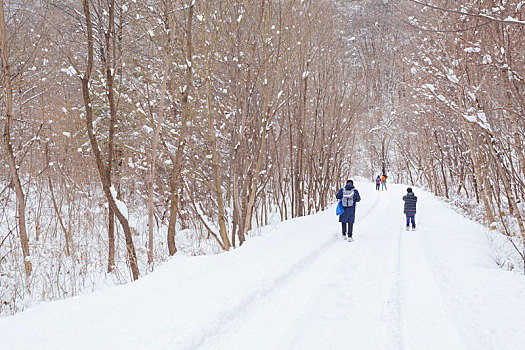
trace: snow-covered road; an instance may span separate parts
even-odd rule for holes
[[[367,203],[362,203],[354,243],[337,241],[327,247],[288,280],[280,285],[266,297],[254,304],[250,311],[232,321],[227,330],[210,339],[204,344],[204,348],[231,349],[466,349],[492,348],[479,342],[469,344],[459,324],[471,321],[448,305],[443,289],[448,287],[439,285],[445,278],[443,271],[430,263],[430,259],[436,260],[436,253],[430,248],[448,235],[439,231],[447,228],[446,222],[441,224],[439,219],[431,224],[431,211],[417,217],[425,223],[417,232],[404,230],[401,195],[404,190],[395,185],[390,193],[366,191]],[[470,337],[474,340],[482,338],[477,329],[470,329]],[[428,206],[422,202],[421,206],[423,213]]]
[[[523,318],[525,314],[525,279],[523,275],[499,269],[490,257],[485,230],[477,224],[462,217],[430,194],[416,189],[418,198],[417,231],[404,231],[401,197],[407,186],[390,185],[388,192],[375,192],[373,183],[357,185],[363,199],[357,206],[356,242],[341,241],[335,208],[316,215],[292,220],[263,228],[261,237],[252,238],[240,249],[222,255],[191,258],[178,256],[149,276],[129,285],[111,288],[73,299],[40,305],[13,317],[0,319],[0,349],[347,349],[523,349],[525,342]]]

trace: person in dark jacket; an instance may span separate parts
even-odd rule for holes
[[[409,230],[410,223],[412,224],[412,228],[414,231],[416,227],[415,220],[416,208],[417,198],[414,194],[412,190],[413,189],[409,187],[408,189],[407,187],[407,193],[404,197],[403,195],[404,207],[404,213],[406,216],[406,230]]]
[[[380,189],[381,182],[381,178],[379,174],[376,179],[376,190],[379,191]]]
[[[339,216],[339,220],[342,224],[342,233],[344,239],[348,233],[348,240],[353,241],[352,235],[353,233],[353,225],[355,221],[355,215],[356,203],[362,200],[358,191],[354,186],[352,180],[348,180],[344,188],[341,188],[336,195],[336,198],[342,200],[344,192],[352,191],[352,205],[345,207],[343,199],[344,212]]]

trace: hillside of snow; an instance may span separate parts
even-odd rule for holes
[[[357,222],[354,228],[355,243],[340,239],[340,227],[333,207],[322,213],[264,227],[261,236],[249,239],[241,248],[219,255],[192,257],[176,256],[153,273],[128,285],[113,287],[71,299],[42,304],[17,315],[0,319],[0,349],[22,349],[256,349],[523,349],[525,342],[522,319],[525,312],[525,275],[500,269],[492,258],[486,229],[460,215],[431,194],[415,188],[418,198],[417,231],[405,231],[401,198],[407,186],[389,185],[388,191],[376,192],[372,183],[357,183],[362,199],[357,205]]]

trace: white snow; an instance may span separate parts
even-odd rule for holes
[[[126,204],[118,199],[117,198],[117,192],[113,185],[112,187],[111,185],[110,190],[111,194],[115,202],[118,209],[123,215],[124,217],[129,218],[129,212],[127,207]]]
[[[521,21],[517,19],[510,16],[506,18],[505,17],[504,21],[517,23],[518,24],[524,24],[525,26],[525,21]]]
[[[435,91],[435,88],[433,84],[432,84],[426,83],[428,84],[424,84],[423,87],[428,89],[429,90],[433,92]]]
[[[486,114],[482,111],[478,111],[475,115],[470,115],[466,114],[462,116],[470,122],[478,124],[481,127],[489,131],[493,131],[488,123],[486,118]]]
[[[77,73],[74,67],[72,66],[71,66],[67,68],[61,68],[61,72],[63,72],[67,74],[71,77],[77,74]]]
[[[476,53],[481,51],[482,50],[478,47],[467,47],[469,48],[465,48],[464,51],[470,53]]]
[[[372,183],[358,183],[363,202],[357,204],[357,221],[353,243],[342,241],[334,206],[325,212],[265,227],[260,236],[250,238],[241,248],[224,254],[195,257],[177,256],[151,274],[131,284],[109,288],[87,295],[40,305],[14,316],[0,319],[0,348],[7,349],[293,349],[522,349],[525,342],[522,317],[525,312],[525,277],[520,274],[501,270],[490,257],[490,248],[484,227],[463,217],[431,194],[415,188],[418,198],[417,231],[405,231],[401,197],[407,186],[389,184],[389,191],[376,192]]]
[[[454,74],[451,73],[446,75],[447,77],[452,83],[457,84],[459,83],[459,80],[455,74]]]

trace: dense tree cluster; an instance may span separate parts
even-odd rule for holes
[[[361,72],[346,59],[348,48],[345,8],[338,8],[330,1],[278,0],[163,0],[145,1],[123,0],[0,0],[2,79],[1,105],[4,134],[2,146],[0,241],[0,313],[14,313],[32,300],[48,300],[74,295],[103,283],[120,283],[135,279],[181,249],[187,255],[227,250],[242,244],[255,227],[269,222],[271,214],[286,219],[322,210],[330,203],[334,188],[349,172],[352,123],[362,110]]]
[[[389,71],[375,76],[379,79],[391,77],[394,82],[393,87],[382,85],[381,97],[383,101],[375,113],[381,116],[372,131],[366,147],[375,161],[372,165],[375,169],[386,168],[399,182],[426,186],[437,195],[452,199],[490,227],[506,234],[525,264],[524,188],[525,160],[524,148],[525,122],[525,4],[521,1],[434,1],[409,0],[389,3],[375,17],[374,28],[383,41],[373,52],[379,52],[378,67]],[[376,46],[381,41],[371,40]],[[395,45],[386,44],[390,39]]]

